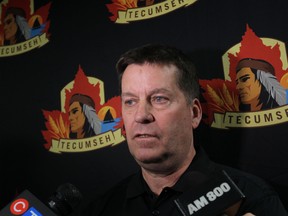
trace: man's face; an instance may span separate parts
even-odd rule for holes
[[[78,132],[82,133],[83,132],[83,128],[85,121],[85,117],[79,102],[74,102],[70,105],[69,110],[69,117],[71,132],[75,133]]]
[[[14,14],[9,14],[5,17],[4,22],[4,35],[6,40],[10,40],[14,38],[12,37],[15,37],[18,27],[16,23],[16,21],[13,15]]]
[[[176,84],[175,75],[176,66],[163,66],[147,64],[140,65],[132,64],[127,67],[122,78],[122,115],[124,122],[129,150],[139,164],[147,168],[156,169],[160,167],[153,165],[162,164],[171,168],[171,164],[184,160],[185,156],[193,149],[193,116],[193,105],[188,105],[184,96]]]
[[[245,67],[236,73],[236,88],[238,91],[240,98],[241,102],[244,104],[250,104],[254,101],[258,100],[261,90],[261,86],[260,82],[256,79],[255,75],[251,70],[249,67]]]

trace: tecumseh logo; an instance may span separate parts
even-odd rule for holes
[[[132,21],[138,21],[164,15],[180,8],[190,6],[198,0],[168,0],[164,1],[158,0],[129,0],[125,1],[119,0],[111,0],[114,2],[106,5],[108,9],[112,14],[110,20],[116,23],[122,23],[120,24],[128,23]]]
[[[267,38],[259,38],[247,24],[247,29],[240,43],[235,45],[226,52],[223,56],[224,79],[200,80],[200,84],[203,91],[202,94],[205,100],[202,104],[205,115],[204,122],[208,124],[212,127],[225,129],[235,127],[258,127],[279,124],[288,121],[288,107],[287,103],[288,79],[288,69],[286,52],[284,43],[278,40]]]
[[[39,8],[34,8],[34,0],[8,0],[0,3],[0,13],[1,17],[0,24],[0,57],[5,57],[12,56],[24,53],[40,47],[44,45],[49,42],[49,33],[50,21],[48,21],[48,16],[51,3],[44,5]]]

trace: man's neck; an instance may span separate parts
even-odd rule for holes
[[[195,155],[195,151],[193,151],[182,164],[181,166],[173,171],[165,173],[166,172],[158,173],[152,172],[146,169],[142,168],[142,174],[151,191],[157,195],[158,197],[162,191],[165,187],[170,187],[174,186],[179,179],[189,166]]]

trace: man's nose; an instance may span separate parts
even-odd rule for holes
[[[135,121],[139,123],[148,123],[154,121],[154,117],[152,113],[152,107],[149,103],[145,102],[140,102],[137,108],[137,110],[135,116]]]
[[[243,89],[243,85],[239,83],[240,84],[236,84],[236,89],[238,90]]]

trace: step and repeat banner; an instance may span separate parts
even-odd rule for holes
[[[284,0],[245,1],[241,0],[99,0],[95,1],[1,0],[0,5],[0,40],[1,126],[0,162],[1,166],[0,203],[1,208],[27,188],[43,200],[47,199],[59,185],[69,182],[77,186],[87,199],[103,192],[115,183],[138,169],[128,150],[124,135],[117,75],[115,68],[115,64],[121,54],[131,48],[149,43],[163,43],[178,47],[191,56],[199,73],[201,92],[201,100],[204,114],[202,124],[196,131],[196,142],[203,146],[212,159],[257,175],[268,181],[279,193],[285,205],[288,206],[288,143],[287,139],[288,123],[288,69],[287,54],[288,32],[288,2]]]

